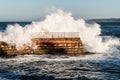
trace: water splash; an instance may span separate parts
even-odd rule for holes
[[[60,9],[56,9],[58,10],[53,11],[45,17],[45,19],[41,21],[35,22],[33,22],[29,25],[21,26],[18,24],[12,25],[8,25],[5,31],[4,32],[0,32],[0,40],[3,41],[4,41],[11,45],[15,45],[18,48],[24,44],[29,45],[27,46],[32,46],[31,39],[33,38],[32,34],[43,32],[79,32],[79,35],[85,47],[85,50],[91,52],[96,52],[101,53],[106,52],[112,49],[110,48],[114,46],[115,46],[120,44],[120,42],[118,38],[114,39],[111,37],[104,37],[100,36],[101,32],[101,29],[99,24],[95,23],[89,24],[84,21],[86,20],[80,19],[75,20],[72,16],[72,13],[68,12],[65,12]]]

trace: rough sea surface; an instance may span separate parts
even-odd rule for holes
[[[120,52],[119,54],[120,47],[118,46],[116,50],[114,52],[110,53],[103,53],[89,54],[81,56],[69,56],[61,55],[63,56],[53,55],[21,55],[11,58],[4,58],[0,57],[0,80],[120,80]],[[97,23],[101,25],[102,32],[101,36],[110,36],[114,38],[120,38],[120,23],[116,22],[112,23],[113,22],[100,22],[102,23]],[[1,31],[4,30],[8,23],[9,24],[13,24],[15,23],[7,22],[0,22],[0,29]],[[23,25],[30,24],[30,22],[21,22],[18,24]]]

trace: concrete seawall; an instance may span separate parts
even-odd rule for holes
[[[61,54],[59,55],[63,54],[72,55],[76,55],[83,54],[84,52],[84,48],[82,43],[79,37],[72,38],[68,37],[62,38],[64,37],[60,38],[52,38],[54,37],[50,38],[51,37],[47,38],[35,38],[31,39],[32,43],[32,46],[31,47],[26,45],[24,45],[21,47],[20,47],[19,51],[18,48],[17,50],[15,46],[11,46],[5,42],[1,41],[0,44],[0,55],[15,55],[30,54],[40,54],[38,55],[43,54]]]

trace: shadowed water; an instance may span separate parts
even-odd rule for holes
[[[1,80],[7,79],[8,80],[55,80],[76,80],[105,80],[103,79],[110,80],[119,80],[120,78],[120,64],[119,59],[115,58],[103,59],[101,58],[97,60],[90,58],[92,59],[89,59],[84,56],[79,57],[63,56],[58,56],[60,57],[53,55],[54,56],[48,55],[43,55],[39,56],[37,55],[35,56],[31,55],[27,55],[25,56],[19,56],[15,58],[6,59],[2,59],[0,63],[0,76]],[[89,55],[88,57],[95,55],[93,54],[94,55]],[[27,59],[28,57],[29,59],[29,60]],[[59,59],[58,61],[56,60]]]

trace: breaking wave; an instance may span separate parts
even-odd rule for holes
[[[104,53],[110,51],[114,51],[115,46],[119,46],[120,44],[120,42],[118,38],[113,38],[109,36],[100,36],[101,32],[101,29],[99,24],[95,23],[89,24],[91,23],[86,23],[85,20],[81,19],[77,19],[77,20],[72,17],[72,13],[70,12],[65,12],[60,9],[58,9],[56,10],[51,12],[50,14],[46,15],[45,19],[41,21],[35,22],[33,22],[29,25],[21,26],[18,24],[12,25],[8,25],[5,31],[1,32],[0,33],[0,40],[3,41],[4,41],[11,45],[15,45],[18,48],[24,44],[29,45],[27,46],[32,46],[31,40],[33,37],[32,33],[33,34],[34,34],[42,32],[79,32],[79,35],[84,45],[86,51],[98,53]]]

